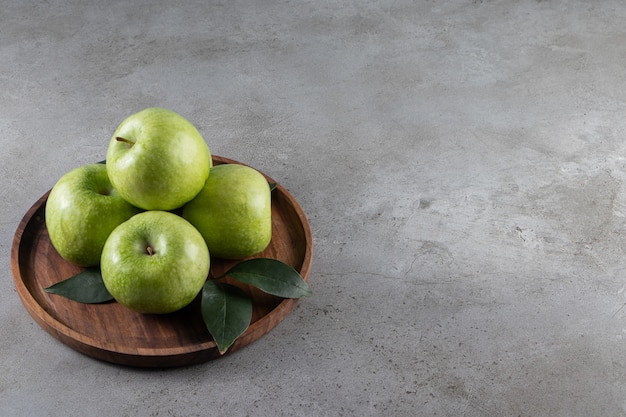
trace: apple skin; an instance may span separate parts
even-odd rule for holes
[[[208,146],[199,132],[188,120],[171,110],[153,107],[145,109],[126,118],[116,129],[109,143],[106,157],[108,174],[115,189],[130,203],[145,210],[172,210],[180,207],[190,200],[202,189],[212,165],[211,153]]]
[[[262,174],[250,167],[237,164],[224,164],[213,167],[203,188],[197,196],[183,207],[182,216],[195,226],[204,238],[212,255],[223,259],[242,259],[256,254],[264,250],[269,244],[272,234],[271,205],[271,192],[268,182]]]
[[[142,313],[164,314],[176,311],[188,305],[200,292],[208,276],[210,265],[210,256],[207,246],[199,232],[189,223],[181,217],[170,212],[160,211],[147,211],[136,215],[120,225],[111,233],[104,246],[101,262],[101,273],[105,286],[116,301],[132,310]]]
[[[90,164],[73,169],[61,177],[53,187],[47,199],[45,210],[45,221],[50,240],[53,246],[62,257],[71,262],[83,266],[94,266],[99,264],[102,250],[106,240],[111,232],[119,225],[140,211],[122,198],[113,188],[108,178],[105,164]]]

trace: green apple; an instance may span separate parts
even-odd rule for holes
[[[94,266],[99,264],[102,250],[105,242],[109,235],[117,226],[140,211],[123,199],[113,188],[108,178],[105,164],[90,164],[73,169],[61,177],[53,187],[47,199],[45,210],[45,221],[50,240],[53,246],[62,257],[71,262],[83,266]]]
[[[108,174],[115,189],[128,201],[135,206],[148,210],[172,210],[180,207],[193,198],[202,189],[212,165],[210,150],[200,133],[188,120],[173,111],[161,108],[147,108],[126,118],[115,131],[109,143],[106,156]]]
[[[199,230],[213,256],[229,259],[240,259],[254,255],[265,249],[271,240],[272,231],[271,208],[271,192],[267,181],[263,175],[251,167],[237,164],[224,164],[213,167],[203,188],[195,198],[184,206],[182,215]]]
[[[164,314],[178,310],[188,305],[200,292],[208,276],[210,265],[210,256],[207,246],[199,232],[183,218],[170,212],[160,211],[147,211],[136,215],[120,225],[109,235],[102,252],[101,271],[104,285],[116,301],[132,310],[144,313]]]

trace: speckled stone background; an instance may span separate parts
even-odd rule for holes
[[[64,1],[28,2],[8,0],[0,8],[0,411],[3,416],[466,416],[626,416],[626,118],[626,5],[619,0],[479,1],[273,1]],[[112,130],[128,115],[149,106],[167,107],[184,115],[197,126],[214,153],[250,164],[278,180],[296,197],[309,217],[314,237],[314,260],[310,281],[314,291],[274,331],[239,352],[202,365],[176,369],[147,371],[106,364],[79,354],[46,334],[28,315],[15,291],[9,262],[13,235],[25,211],[65,173],[76,166],[103,159]]]

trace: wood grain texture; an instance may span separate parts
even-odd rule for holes
[[[15,286],[25,308],[41,327],[58,340],[79,352],[101,360],[124,365],[143,367],[170,367],[201,363],[221,356],[201,317],[199,295],[189,306],[175,313],[164,315],[148,315],[134,312],[115,302],[93,305],[78,303],[57,295],[45,293],[44,289],[79,272],[83,269],[64,260],[51,245],[45,223],[45,206],[49,191],[39,199],[24,216],[15,233],[12,246],[11,263]],[[272,195],[273,236],[268,248],[254,257],[265,257],[277,259],[292,266],[308,281],[312,257],[312,238],[309,223],[301,207],[289,192],[278,184]],[[270,331],[290,313],[297,303],[297,299],[284,299],[266,294],[254,288],[231,280],[230,282],[245,290],[253,300],[253,315],[251,324],[245,333],[239,337],[226,354],[245,347]],[[211,274],[218,277],[238,261],[211,259]],[[239,162],[222,157],[213,156],[214,165]],[[264,174],[270,183],[275,181]]]

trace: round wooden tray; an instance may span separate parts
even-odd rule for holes
[[[124,365],[143,367],[171,367],[201,363],[221,356],[201,317],[199,297],[187,307],[177,312],[165,315],[149,315],[136,313],[115,302],[94,305],[75,302],[58,295],[46,293],[44,288],[80,272],[82,268],[65,261],[51,245],[45,223],[45,207],[49,191],[29,209],[18,226],[12,245],[11,262],[15,286],[25,308],[39,325],[54,337],[75,350],[101,360]],[[272,192],[273,237],[268,248],[257,256],[277,259],[292,266],[308,281],[312,256],[312,238],[309,224],[301,207],[289,192],[278,184]],[[230,281],[244,289],[253,300],[253,317],[250,325],[225,354],[241,349],[270,331],[290,313],[297,303],[297,299],[284,299],[266,294],[253,287]],[[211,271],[217,277],[237,262],[212,258]],[[213,156],[214,164],[241,163],[226,158]],[[266,175],[269,183],[276,182]]]

